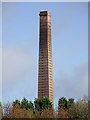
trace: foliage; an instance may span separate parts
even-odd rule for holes
[[[48,108],[52,109],[52,103],[49,99],[49,98],[45,96],[44,95],[42,99],[37,98],[36,97],[34,102],[35,106],[35,110],[40,111],[43,109],[48,109]]]
[[[52,103],[49,99],[48,97],[44,96],[42,99],[42,108],[44,109],[48,109],[48,108],[52,109]]]
[[[68,109],[61,107],[60,106],[57,112],[59,113],[55,116],[58,118],[70,118],[70,115]]]
[[[17,108],[18,107],[21,107],[21,109],[30,110],[34,110],[34,107],[32,102],[30,100],[30,102],[24,97],[21,102],[21,104],[19,100],[15,100],[13,103],[14,107],[15,106],[18,104]]]
[[[34,112],[34,107],[32,102],[30,101],[28,104],[28,109],[33,110]]]
[[[48,109],[46,108],[47,109],[42,109],[41,116],[39,117],[44,118],[54,118],[55,117],[54,113],[55,114],[53,109],[49,108]]]
[[[3,110],[1,102],[0,103],[0,119],[1,119],[3,114]]]
[[[32,118],[33,114],[32,110],[30,110],[22,109],[17,103],[13,109],[13,118]]]
[[[34,113],[30,110],[22,109],[19,104],[16,104],[15,106],[9,103],[5,105],[4,104],[4,109],[5,115],[4,113],[3,118],[10,118],[8,119],[13,118],[54,118],[54,112],[50,109],[43,109],[40,111],[35,111],[35,113]]]
[[[19,104],[17,104],[14,106],[13,104],[7,103],[9,104],[4,105],[4,113],[3,118],[32,118],[33,115],[32,111],[28,110],[22,109]]]
[[[42,103],[40,99],[39,98],[35,98],[34,105],[35,103],[35,110],[40,111],[42,110]]]
[[[86,102],[81,101],[83,100],[79,100],[74,104],[73,104],[69,110],[71,115],[71,118],[88,118],[88,103]]]
[[[88,97],[84,95],[82,101],[84,103],[88,103]]]
[[[35,114],[33,114],[33,118],[40,118],[38,119],[43,118],[49,118],[47,119],[51,118],[55,118],[54,112],[55,111],[50,109],[50,108],[46,109],[42,109],[41,111],[35,111]]]
[[[61,108],[67,108],[67,99],[65,97],[61,97],[58,101],[58,106]]]
[[[69,98],[67,102],[67,99],[63,97],[60,99],[59,98],[58,105],[58,116],[56,117],[63,118],[75,118],[73,119],[77,118],[75,119],[79,118],[77,119],[82,118],[88,118],[88,99],[85,95],[82,100],[80,99],[75,103],[73,98]]]
[[[73,98],[69,98],[67,102],[67,108],[69,109],[74,103],[74,99]]]
[[[28,104],[28,100],[24,97],[21,102],[21,108],[24,109],[28,110],[29,108]]]
[[[8,103],[3,105],[4,113],[3,117],[8,118],[13,118],[13,108],[12,103],[11,105],[8,101]]]
[[[2,109],[2,105],[0,101],[0,106]]]
[[[20,105],[20,101],[16,99],[13,103],[14,107],[16,104]]]
[[[76,119],[80,119],[82,118],[87,119],[88,117],[88,100],[86,96],[84,96],[83,99],[80,99],[76,102],[75,103],[73,98],[69,98],[67,101],[67,99],[63,97],[59,99],[58,104],[58,109],[56,113],[58,114],[56,114],[54,113],[54,109],[52,109],[52,104],[48,97],[43,97],[42,100],[38,98],[35,98],[34,105],[35,103],[35,108],[34,110],[34,106],[32,102],[30,100],[30,102],[25,98],[23,98],[21,102],[18,100],[16,100],[12,103],[8,103],[3,105],[3,112],[4,110],[3,118],[55,118],[55,115],[57,119],[60,118],[66,118],[71,119],[69,118]],[[0,105],[2,108],[1,102]]]

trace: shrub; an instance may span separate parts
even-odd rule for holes
[[[55,116],[58,118],[70,118],[70,115],[68,109],[67,109],[64,107],[59,107],[57,113],[59,113]]]
[[[86,102],[82,102],[82,100],[78,100],[75,104],[73,104],[69,110],[71,115],[71,118],[88,118],[88,103]]]
[[[0,104],[0,120],[2,119],[3,111],[1,101]]]

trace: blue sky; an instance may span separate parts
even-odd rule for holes
[[[2,86],[3,102],[12,101],[16,99],[21,99],[25,97],[29,100],[34,100],[38,95],[38,66],[39,44],[39,12],[43,10],[51,12],[51,25],[52,45],[53,67],[53,76],[54,98],[54,102],[55,106],[56,106],[58,99],[63,96],[67,98],[75,97],[76,99],[83,96],[84,95],[88,95],[88,3],[86,2],[78,3],[80,2],[72,3],[68,2],[64,3],[62,2],[54,3],[39,3],[41,2],[35,3],[26,2],[14,3],[10,3],[6,2],[8,3],[3,3],[2,8],[2,39],[3,67],[3,71],[2,78],[3,76]]]

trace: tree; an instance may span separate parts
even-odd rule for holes
[[[67,99],[65,97],[61,97],[58,101],[58,106],[63,108],[67,108]]]
[[[53,108],[52,111],[49,107],[48,109],[43,109],[41,113],[40,118],[55,118],[55,113]]]
[[[35,103],[35,110],[37,111],[41,111],[42,109],[42,103],[40,99],[39,98],[35,98],[34,105]]]
[[[28,100],[24,97],[21,102],[21,104],[19,100],[15,100],[13,103],[13,105],[19,107],[20,105],[21,109],[30,110],[34,110],[34,107],[32,102],[30,101],[29,103]]]
[[[40,111],[43,109],[48,109],[48,108],[52,109],[52,103],[47,96],[43,96],[43,98],[41,99],[37,98],[36,97],[34,102],[35,106],[35,110]]]
[[[16,104],[20,105],[20,102],[17,98],[13,103],[14,107]]]
[[[43,96],[42,101],[42,108],[44,109],[48,109],[48,108],[52,109],[52,103],[47,96]]]
[[[77,102],[70,107],[69,111],[71,115],[71,118],[77,118],[75,119],[84,118],[88,118],[88,103],[87,102],[83,102],[83,100],[78,100]]]
[[[55,117],[60,118],[70,118],[70,115],[68,109],[61,107],[60,106],[57,112],[59,113],[55,115],[57,116]]]
[[[29,105],[27,104],[29,104],[27,99],[24,97],[21,102],[21,108],[24,109],[28,110],[29,109]]]
[[[88,98],[85,94],[82,99],[83,104],[84,103],[88,103]]]
[[[67,108],[69,109],[74,103],[74,99],[73,98],[69,98],[67,102]]]
[[[4,114],[3,117],[6,118],[13,118],[13,108],[12,103],[7,102],[9,103],[3,105]]]
[[[52,109],[52,104],[48,97],[45,96],[41,99],[37,98],[36,97],[34,102],[35,106],[35,112],[34,117],[37,118],[50,118],[48,117],[52,118],[54,115],[54,111]]]
[[[28,107],[29,109],[34,111],[34,107],[32,102],[31,101],[28,103]]]
[[[0,103],[0,119],[1,119],[3,114],[3,110],[1,102]]]

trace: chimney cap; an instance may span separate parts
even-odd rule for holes
[[[41,11],[39,15],[40,16],[47,16],[47,15],[51,16],[50,12],[48,11]]]

